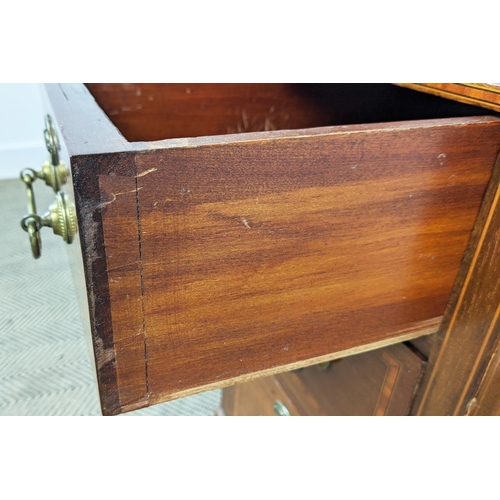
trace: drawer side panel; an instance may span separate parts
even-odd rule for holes
[[[268,370],[283,370],[296,363],[387,339],[442,315],[467,244],[500,144],[500,127],[497,119],[466,118],[422,123],[414,122],[359,128],[337,127],[310,136],[274,138],[217,142],[197,140],[195,146],[160,148],[137,154],[138,187],[148,381],[152,402],[164,401],[211,384],[220,385]]]

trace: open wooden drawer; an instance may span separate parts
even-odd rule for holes
[[[46,106],[55,123],[62,147],[61,158],[70,166],[71,178],[63,188],[75,201],[79,231],[70,249],[81,292],[94,356],[103,414],[117,414],[201,391],[381,347],[435,332],[441,319],[500,147],[500,120],[483,110],[388,85],[187,85],[129,84],[55,85],[47,85]]]

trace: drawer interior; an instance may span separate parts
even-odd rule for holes
[[[152,141],[176,138],[206,136],[277,130],[287,130],[328,126],[472,116],[477,115],[495,115],[494,112],[389,84],[204,84],[200,83],[194,84],[96,84],[85,84],[100,106],[128,141]]]

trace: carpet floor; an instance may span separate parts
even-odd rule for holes
[[[26,196],[24,186],[20,180],[2,180],[0,184],[0,197],[3,216],[0,223],[0,415],[101,415],[94,374],[90,362],[64,242],[47,227],[42,230],[42,257],[37,260],[32,258],[27,234],[20,228],[20,220],[26,211]],[[128,413],[127,415],[173,416],[212,415],[220,404],[221,390],[215,390]],[[53,191],[41,181],[34,184],[39,214],[44,212],[53,200]]]

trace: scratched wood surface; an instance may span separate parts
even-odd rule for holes
[[[239,384],[224,389],[223,394],[222,407],[226,416],[274,416],[274,404],[277,399],[285,404],[291,415],[310,416],[402,416],[407,415],[426,360],[418,353],[402,344],[398,344],[381,349],[341,359],[331,363],[325,371],[315,366]]]
[[[137,156],[140,229],[149,404],[272,369],[283,370],[297,363],[387,338],[442,316],[500,145],[499,121],[493,117],[308,130],[305,135],[281,132],[264,136],[259,135],[185,141],[181,147],[160,146]]]
[[[249,132],[329,125],[328,109],[316,106],[293,85],[279,84],[142,84],[87,84],[88,88],[109,117],[130,141],[148,141],[197,136]]]
[[[388,84],[243,84],[198,83],[194,84],[130,83],[87,83],[87,87],[105,113],[129,141],[153,141],[166,139],[302,128],[338,125],[479,115],[486,114],[485,110],[466,105]]]

